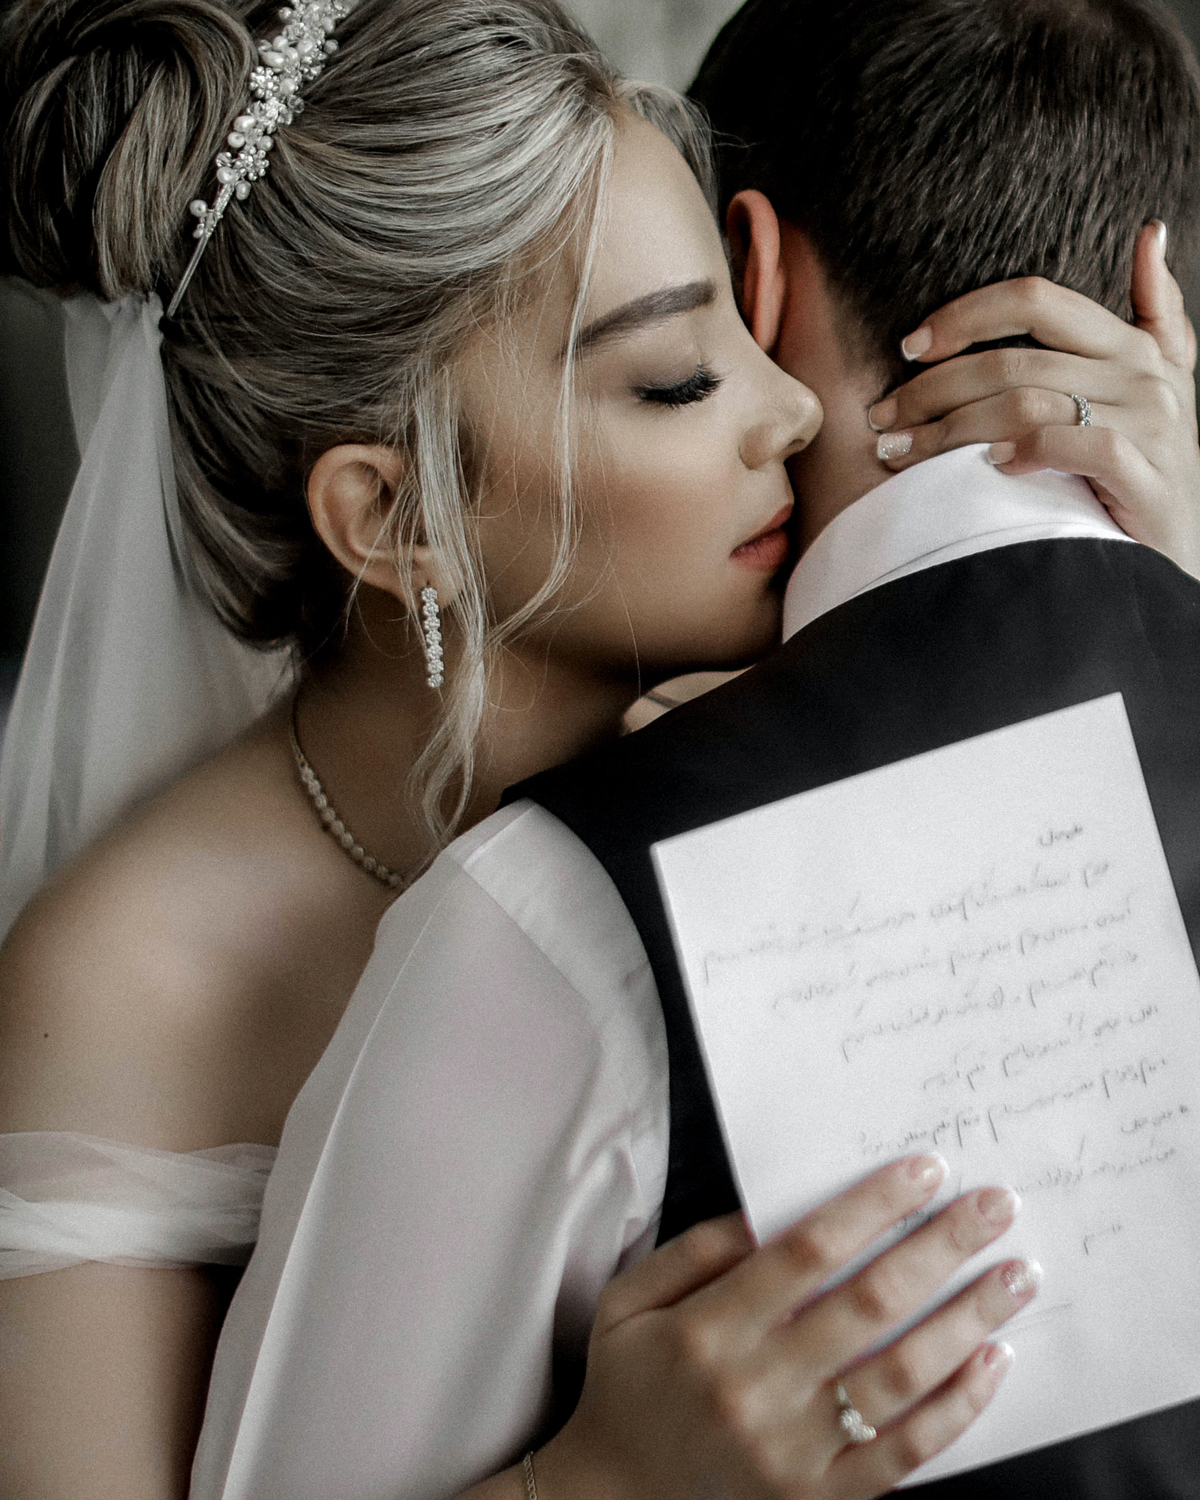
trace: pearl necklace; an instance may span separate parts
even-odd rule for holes
[[[293,701],[290,729],[291,747],[301,782],[312,802],[326,831],[337,841],[349,858],[380,883],[394,890],[402,890],[406,883],[404,876],[390,869],[374,857],[366,853],[331,804],[318,777],[303,753],[299,743],[296,726],[295,705]]]

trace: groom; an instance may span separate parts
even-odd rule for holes
[[[1067,284],[1125,315],[1133,244],[1146,221],[1164,218],[1186,245],[1199,223],[1200,89],[1186,46],[1152,5],[1125,0],[751,0],[718,37],[693,88],[721,142],[722,193],[746,315],[759,342],[821,397],[827,419],[819,436],[794,463],[806,549],[787,589],[783,648],[754,670],[639,734],[517,788],[564,822],[606,869],[634,920],[650,959],[664,1014],[670,1063],[671,1135],[660,1239],[738,1205],[649,854],[655,842],[786,796],[1117,690],[1123,694],[1192,947],[1200,947],[1200,586],[1155,552],[1126,541],[1081,481],[1051,473],[1016,479],[991,466],[981,448],[961,450],[890,475],[884,461],[902,456],[886,399],[922,339],[900,340],[945,300],[1001,278],[1040,275]],[[947,1500],[1051,1495],[1128,1500],[1200,1496],[1200,1403],[1194,1403],[929,1486]],[[1063,420],[1105,421],[1100,392],[1095,403],[1063,399]],[[590,918],[564,901],[560,918],[585,934]]]
[[[981,447],[961,449],[892,474],[884,464],[900,455],[885,396],[921,353],[918,318],[956,296],[999,279],[1043,274],[1127,315],[1133,243],[1149,219],[1167,219],[1185,247],[1200,234],[1200,79],[1186,43],[1151,0],[750,0],[715,41],[693,87],[721,143],[721,186],[745,314],[758,341],[821,398],[826,418],[818,437],[792,461],[805,549],[786,592],[783,648],[745,675],[635,735],[513,789],[548,808],[589,846],[613,879],[638,927],[655,971],[671,1043],[672,1159],[660,1239],[736,1205],[649,855],[654,842],[785,796],[1113,691],[1123,691],[1193,946],[1200,937],[1200,585],[1153,550],[1129,542],[1081,480],[1051,472],[1015,478],[992,466]],[[1105,419],[1098,404],[1061,397],[1064,421]]]

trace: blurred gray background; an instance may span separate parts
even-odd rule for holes
[[[60,351],[61,335],[56,311],[16,285],[0,282],[0,727],[34,610],[46,561],[78,460],[71,431]],[[566,0],[623,74],[685,88],[715,33],[741,0]],[[1200,53],[1200,0],[1171,1]],[[1192,308],[1193,319],[1200,325],[1199,308]]]

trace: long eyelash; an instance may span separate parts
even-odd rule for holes
[[[722,384],[721,378],[705,365],[699,365],[691,376],[680,382],[667,386],[642,385],[634,388],[639,399],[672,408],[678,408],[701,401],[712,395]]]

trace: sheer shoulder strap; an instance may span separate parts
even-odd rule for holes
[[[29,1132],[0,1135],[0,1280],[94,1261],[141,1267],[178,1267],[206,1264],[245,1265],[256,1241],[263,1194],[277,1149],[262,1145],[237,1143],[183,1154],[136,1146],[76,1133]]]

